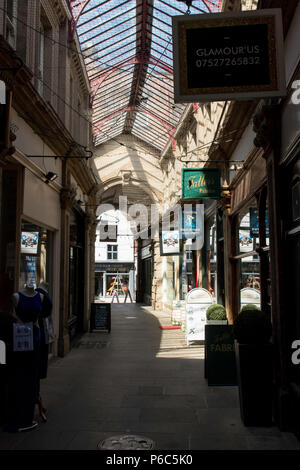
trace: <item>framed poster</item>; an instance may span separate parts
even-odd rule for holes
[[[191,240],[190,244],[194,243],[191,241],[196,239],[197,242],[196,249],[201,249],[203,245],[204,241],[204,205],[197,204],[195,209],[190,209],[185,207],[181,214],[180,226],[181,228],[181,238],[184,240]],[[195,249],[194,245],[191,249]]]
[[[28,254],[37,254],[38,250],[39,234],[39,232],[28,232],[22,231],[21,236],[21,253]]]
[[[228,12],[180,16],[173,16],[174,68],[174,103],[189,102],[201,102],[248,99],[281,96],[285,96],[286,92],[283,46],[282,19],[281,9],[274,8],[239,12]]]
[[[180,237],[180,234],[179,230],[170,230],[168,231],[161,231],[160,242],[160,252],[161,256],[171,256],[178,255],[181,253],[182,249],[182,245]]]

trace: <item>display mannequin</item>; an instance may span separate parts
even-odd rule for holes
[[[32,324],[33,338],[33,350],[19,351],[13,352],[8,381],[8,400],[6,424],[5,428],[9,431],[17,432],[26,431],[36,428],[38,424],[34,419],[34,414],[36,401],[38,394],[38,373],[39,361],[40,329],[38,323],[38,319],[42,312],[42,303],[44,299],[43,294],[36,292],[35,287],[32,283],[27,283],[24,288],[12,295],[12,300],[13,314],[19,323],[27,323]]]
[[[14,309],[14,316],[16,316],[18,320],[25,321],[33,321],[38,327],[37,321],[37,317],[36,319],[32,319],[24,320],[18,316],[18,309],[20,298],[20,294],[25,296],[26,297],[32,298],[38,295],[37,291],[35,290],[35,286],[32,284],[28,283],[26,284],[25,284],[24,288],[19,291],[14,293],[12,296],[12,302]],[[44,295],[40,292],[39,295],[41,302],[42,303],[44,299]]]

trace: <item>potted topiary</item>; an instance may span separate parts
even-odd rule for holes
[[[225,306],[218,304],[213,304],[206,310],[205,341],[205,376],[208,381],[208,385],[236,385],[236,369],[234,347],[234,342],[232,326],[227,324],[227,318]]]
[[[272,332],[272,325],[269,316],[257,308],[244,308],[236,318],[233,325],[233,332],[235,340],[235,348],[237,372],[239,391],[241,416],[243,421],[246,426],[268,426],[272,425],[272,381],[273,377],[272,368],[272,346],[270,339]]]
[[[219,304],[211,304],[206,311],[206,324],[227,324],[227,318],[226,311],[224,306]]]
[[[253,304],[247,304],[243,306],[241,310],[241,311],[248,310],[259,310],[259,307],[257,305]]]

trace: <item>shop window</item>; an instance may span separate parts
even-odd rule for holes
[[[20,269],[19,288],[23,288],[25,284],[32,283],[36,288],[42,282],[48,282],[51,291],[52,286],[51,271],[52,247],[52,232],[44,228],[37,225],[22,221],[21,228],[21,258]]]
[[[267,201],[267,191],[265,187],[247,203],[238,216],[236,255],[233,258],[238,262],[239,296],[239,309],[247,304],[253,304],[269,313],[271,309],[271,299],[269,243],[269,215]]]
[[[239,267],[240,291],[240,307],[247,304],[255,304],[260,308],[261,299],[260,293],[261,289],[260,282],[260,266],[258,253],[256,251],[259,246],[259,224],[258,209],[255,198],[253,198],[242,211],[239,217],[238,238]]]
[[[117,273],[117,274],[106,273],[106,285],[107,287],[106,296],[111,296],[115,293],[117,293],[119,297],[125,295],[124,286],[124,285],[129,286],[129,274],[121,274]]]
[[[107,245],[107,259],[112,260],[117,260],[118,258],[118,245],[109,245],[111,244]]]
[[[217,286],[217,250],[216,227],[216,216],[215,214],[207,220],[205,224],[205,241],[204,246],[202,251],[203,255],[202,272],[202,283],[203,287],[207,289],[211,294],[214,298],[216,296]]]
[[[103,281],[104,273],[102,272],[96,272],[95,277],[95,295],[96,299],[97,297],[99,298],[103,296]]]

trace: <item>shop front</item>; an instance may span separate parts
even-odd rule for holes
[[[291,96],[294,90],[289,87],[287,99],[283,109],[281,126],[282,134],[282,152],[279,170],[282,180],[281,193],[282,203],[281,207],[282,235],[281,244],[284,263],[284,283],[282,287],[284,294],[284,322],[285,340],[284,361],[287,371],[287,379],[286,390],[289,395],[288,401],[289,405],[286,415],[289,428],[300,437],[300,366],[296,347],[299,343],[300,337],[300,300],[299,277],[300,255],[300,142],[299,119],[299,106],[292,102]],[[299,63],[291,80],[292,84],[300,80],[300,65]]]
[[[140,274],[138,282],[139,282],[139,294],[138,301],[146,303],[147,305],[151,305],[152,301],[152,291],[153,269],[152,244],[153,243],[148,243],[143,246],[140,249],[139,257],[140,261],[140,266],[139,270]]]
[[[21,247],[19,287],[22,288],[27,284],[33,284],[36,288],[42,282],[49,284],[49,292],[52,297],[53,281],[52,269],[53,249],[53,231],[49,230],[45,227],[32,223],[22,219],[21,224]]]
[[[204,232],[205,232],[203,248],[201,252],[202,266],[202,286],[210,292],[215,302],[224,305],[225,300],[224,279],[224,244],[223,221],[223,211],[218,207],[216,202],[212,203],[206,208]]]
[[[83,332],[83,317],[84,307],[85,285],[84,267],[85,245],[85,229],[84,216],[80,212],[73,208],[70,213],[70,236],[69,259],[69,309],[68,328],[71,342],[77,334]]]
[[[234,318],[245,304],[254,304],[259,308],[271,315],[271,286],[270,263],[269,223],[268,204],[265,161],[262,156],[258,156],[253,162],[248,172],[244,173],[237,184],[232,187],[232,205],[230,218],[232,235],[230,263],[232,276],[232,289],[231,294]]]
[[[134,263],[95,263],[95,298],[97,299],[104,298],[109,300],[115,292],[120,297],[125,297],[124,285],[128,286],[130,293],[134,299]]]

